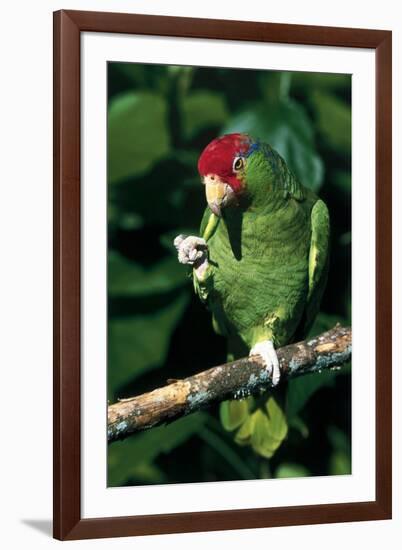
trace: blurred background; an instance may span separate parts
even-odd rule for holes
[[[213,333],[210,315],[195,295],[186,267],[179,265],[172,240],[178,233],[197,234],[205,204],[204,191],[197,172],[197,157],[210,140],[224,133],[245,131],[269,143],[280,153],[303,184],[318,193],[328,205],[331,217],[331,262],[328,283],[321,309],[311,333],[319,333],[339,323],[351,324],[351,76],[347,75],[109,63],[108,70],[108,402],[139,394],[165,384],[168,378],[182,378],[226,361],[225,340]],[[349,365],[341,370],[300,377],[289,383],[287,418],[289,435],[270,460],[257,455],[248,447],[238,447],[220,424],[218,406],[112,444],[108,447],[108,486],[114,486],[345,474],[351,473],[351,378]]]

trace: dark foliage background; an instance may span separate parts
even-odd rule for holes
[[[351,323],[351,77],[344,75],[109,63],[108,72],[109,99],[108,112],[108,307],[108,398],[110,402],[147,391],[165,383],[168,378],[181,378],[225,361],[225,340],[213,333],[209,314],[195,297],[185,268],[178,264],[172,240],[178,233],[197,234],[205,201],[196,168],[198,156],[207,143],[217,135],[234,131],[245,131],[268,142],[279,151],[305,186],[312,187],[326,202],[331,213],[332,239],[330,275],[321,310],[312,332],[319,332],[339,322]],[[350,366],[338,371],[302,377],[290,383],[287,414],[289,429],[287,438],[270,460],[258,456],[248,447],[238,447],[220,425],[218,409],[197,413],[166,426],[155,428],[108,446],[108,484],[112,486],[338,474],[351,472],[351,381]]]

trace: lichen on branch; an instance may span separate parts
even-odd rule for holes
[[[124,438],[133,433],[162,424],[228,399],[241,399],[251,395],[257,395],[272,388],[271,375],[264,367],[258,356],[244,358],[212,368],[182,380],[178,380],[147,393],[117,402],[108,407],[108,441],[110,442]],[[277,349],[281,373],[281,380],[306,374],[320,372],[325,369],[337,368],[350,361],[352,352],[352,330],[338,325],[332,329],[313,338]]]

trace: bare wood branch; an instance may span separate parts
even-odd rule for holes
[[[240,399],[253,394],[258,394],[267,390],[272,386],[271,376],[261,363],[258,356],[244,358],[212,368],[182,380],[178,380],[148,393],[120,401],[108,407],[108,438],[109,442],[124,438],[132,433],[162,424],[228,399]],[[352,335],[351,328],[345,328],[338,325],[332,329],[312,339],[293,344],[277,349],[281,372],[281,380],[309,373],[318,373],[325,369],[337,368],[351,360],[352,350]]]

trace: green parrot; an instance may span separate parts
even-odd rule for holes
[[[198,162],[198,170],[205,188],[208,205],[202,219],[199,236],[178,236],[174,241],[180,263],[191,265],[195,291],[211,312],[214,330],[227,338],[229,361],[248,355],[260,355],[275,387],[280,381],[280,369],[275,349],[305,336],[318,312],[327,277],[330,227],[328,210],[324,202],[298,181],[279,154],[269,145],[253,138],[247,134],[233,133],[214,139],[203,151]],[[221,418],[225,428],[235,432],[235,440],[241,445],[250,445],[259,454],[270,458],[287,434],[287,424],[283,420],[283,404],[272,390],[260,398],[250,397],[244,399],[227,401],[221,404]]]

